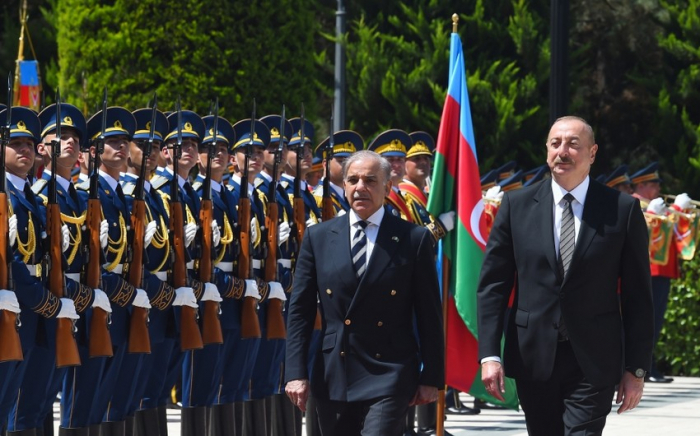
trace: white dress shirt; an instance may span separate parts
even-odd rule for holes
[[[385,211],[384,207],[380,207],[378,211],[377,211],[366,220],[365,220],[368,224],[365,229],[365,233],[367,237],[366,257],[368,266],[375,245],[380,225],[384,215]],[[350,235],[350,247],[352,247],[352,240],[358,228],[360,228],[358,222],[362,220],[355,212],[352,208],[349,213]]]

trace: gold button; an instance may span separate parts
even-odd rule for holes
[[[378,327],[382,327],[383,326],[383,322],[381,321],[380,320],[377,324]]]
[[[397,292],[396,290],[392,290],[391,292],[391,296],[395,296]]]
[[[376,355],[375,353],[375,358],[378,359],[382,358],[381,357],[381,354],[377,353]]]
[[[345,352],[343,351],[341,351],[340,354],[341,357],[345,357]]]
[[[349,325],[351,324],[351,320],[349,319],[347,319],[344,321],[345,325]]]
[[[332,294],[332,290],[330,289],[326,289],[326,293],[329,295]]]

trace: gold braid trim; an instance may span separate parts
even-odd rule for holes
[[[200,301],[204,290],[204,283],[192,278],[188,277],[187,282],[188,280],[188,286],[192,288],[197,301]]]
[[[260,303],[264,302],[267,298],[270,290],[269,285],[267,282],[257,277],[256,276],[255,280],[258,286],[258,290],[261,297],[259,301]]]
[[[82,313],[90,306],[91,298],[93,293],[92,289],[84,285],[77,283],[78,287],[77,291],[72,297],[77,312]]]
[[[122,262],[123,255],[126,249],[127,241],[127,234],[125,221],[123,216],[120,213],[119,218],[119,223],[120,235],[119,239],[115,241],[108,237],[108,247],[107,249],[109,253],[114,253],[115,257],[113,261],[105,266],[105,270],[112,272],[116,266]],[[104,215],[103,213],[102,219],[104,219]]]
[[[47,291],[43,300],[40,304],[33,308],[32,309],[34,312],[46,318],[51,318],[55,317],[58,312],[60,308],[60,300],[54,295]]]
[[[433,221],[425,226],[431,233],[435,242],[436,242],[443,238],[447,234],[445,227],[440,223],[438,219],[434,219]]]
[[[151,243],[152,246],[157,249],[163,249],[164,255],[160,263],[157,268],[151,271],[152,273],[157,272],[162,270],[168,259],[169,247],[170,249],[169,241],[169,237],[163,216],[159,216],[160,224],[157,228],[156,232],[153,237]],[[146,211],[148,215],[148,222],[153,221],[153,216],[147,204]]]
[[[229,245],[233,242],[234,236],[232,228],[230,222],[226,213],[224,213],[224,221],[223,225],[224,227],[224,231],[220,241],[220,248],[216,258],[213,262],[214,265],[218,264],[223,258]]]
[[[161,282],[159,291],[156,295],[150,302],[152,306],[156,309],[161,310],[165,310],[171,305],[173,300],[175,296],[175,292],[173,288],[165,282]]]
[[[241,299],[243,295],[245,288],[245,280],[231,276],[232,280],[229,283],[228,288],[221,294],[222,298],[233,299]]]
[[[117,304],[121,307],[126,307],[133,298],[133,297],[137,289],[126,281],[122,279],[118,281],[120,282],[120,287],[116,294],[113,298],[110,298],[111,301]]]

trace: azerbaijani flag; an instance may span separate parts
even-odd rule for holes
[[[451,33],[449,84],[439,129],[428,209],[434,217],[448,211],[456,211],[456,226],[442,240],[444,254],[450,262],[449,293],[447,304],[446,357],[446,384],[487,401],[516,409],[518,405],[515,384],[512,380],[506,379],[506,402],[502,403],[487,394],[481,380],[478,358],[476,293],[486,242],[483,236],[486,232],[482,217],[483,206],[480,180],[461,40],[457,33]]]
[[[18,65],[19,77],[19,92],[15,94],[16,105],[27,107],[37,111],[40,109],[40,97],[41,91],[38,60],[21,60]]]

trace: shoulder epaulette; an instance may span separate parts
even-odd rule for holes
[[[280,185],[286,190],[290,185],[289,181],[287,180],[282,180],[281,182],[280,180]]]
[[[89,184],[90,186],[89,179],[75,185],[75,188],[78,190],[85,191],[89,191]]]
[[[254,181],[254,186],[257,188],[261,186],[263,184],[264,180],[262,178],[256,177]]]
[[[42,192],[48,181],[45,179],[41,178],[36,181],[31,188],[35,195],[38,195]]]
[[[192,188],[196,191],[200,190],[200,189],[202,186],[202,182],[200,181],[196,181],[192,183]]]
[[[133,196],[134,191],[136,186],[135,183],[130,181],[131,182],[127,182],[122,185],[122,190],[124,194],[125,195],[129,196]]]
[[[159,189],[169,182],[169,181],[166,177],[159,175],[155,175],[157,176],[152,177],[150,181],[152,187],[156,188],[154,189]]]

